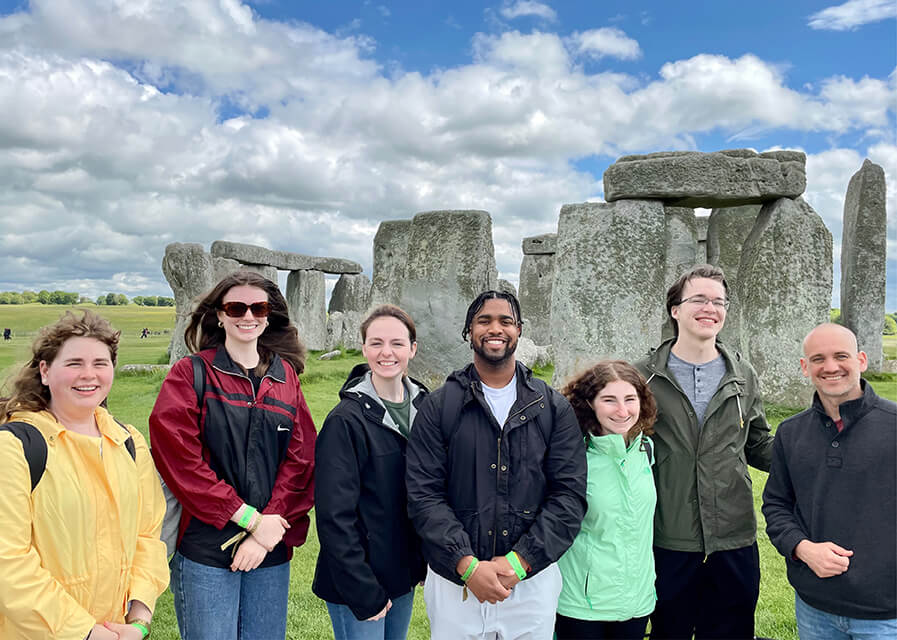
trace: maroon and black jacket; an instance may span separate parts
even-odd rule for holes
[[[222,347],[200,351],[206,373],[201,413],[194,388],[193,369],[189,356],[176,362],[163,383],[149,420],[152,454],[159,473],[183,507],[177,551],[194,562],[223,568],[231,565],[231,550],[222,551],[219,546],[241,530],[229,517],[245,502],[265,513],[278,513],[291,524],[280,544],[266,556],[261,567],[277,565],[290,560],[292,548],[305,542],[309,525],[308,514],[313,505],[313,479],[315,428],[295,371],[275,354],[254,395],[249,378]]]

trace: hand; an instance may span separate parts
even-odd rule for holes
[[[262,520],[258,527],[251,537],[268,551],[272,551],[277,544],[281,541],[286,530],[290,528],[288,521],[278,514],[261,514]]]
[[[517,577],[516,573],[505,556],[494,556],[492,562],[496,564],[498,580],[506,589],[511,590],[521,580]]]
[[[502,601],[510,595],[511,591],[502,584],[499,579],[499,565],[491,561],[480,561],[475,570],[466,583],[468,588],[477,598],[481,602],[487,601],[492,604]]]
[[[795,548],[794,554],[797,558],[807,564],[814,573],[820,578],[826,578],[839,575],[847,571],[849,567],[849,557],[853,555],[853,551],[845,549],[834,543],[828,542],[814,543],[804,538]]]
[[[99,624],[95,624],[88,637],[91,640],[119,640],[119,635],[115,632]]]
[[[137,628],[129,624],[114,623],[109,621],[104,622],[104,626],[107,630],[116,634],[114,637],[120,640],[142,640],[143,636],[142,632]],[[91,640],[94,640],[95,636],[91,635]]]
[[[390,599],[388,599],[387,603],[381,611],[374,616],[370,617],[365,621],[377,621],[385,617],[392,606],[392,603]]]
[[[242,541],[237,549],[230,567],[231,571],[250,571],[258,567],[262,562],[266,556],[268,551],[254,539],[254,536],[248,536]]]

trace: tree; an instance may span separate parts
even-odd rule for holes
[[[106,296],[101,294],[97,297],[96,302],[97,306],[102,306],[106,305]]]
[[[111,293],[107,293],[106,298],[106,304],[110,306],[113,306],[117,304],[116,298],[115,294],[110,292]]]
[[[41,290],[37,295],[37,299],[39,303],[44,304],[50,304],[50,292],[46,290]]]
[[[38,294],[33,291],[27,290],[23,292],[22,291],[23,303],[31,303],[36,302],[38,298]]]
[[[885,314],[884,320],[883,331],[883,335],[897,335],[897,321],[891,316]]]
[[[175,306],[175,302],[173,298],[169,297],[159,296],[157,298],[157,306]]]
[[[834,309],[830,309],[830,316],[829,321],[837,324],[841,324],[841,314],[840,309],[832,308]]]
[[[157,296],[145,296],[143,299],[143,305],[153,307],[157,306]]]

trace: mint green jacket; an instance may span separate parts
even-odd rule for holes
[[[563,578],[563,585],[558,604],[558,613],[571,618],[594,621],[621,621],[649,615],[654,609],[656,600],[653,550],[653,522],[656,497],[653,473],[653,444],[647,436],[638,437],[627,448],[622,434],[587,437],[587,510],[580,532],[569,549],[558,562]]]

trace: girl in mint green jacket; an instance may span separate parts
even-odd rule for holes
[[[643,639],[648,618],[655,605],[653,543],[653,522],[656,494],[651,466],[654,462],[652,442],[649,437],[656,415],[656,404],[644,378],[634,367],[624,361],[603,361],[578,375],[562,391],[575,410],[587,447],[588,479],[588,509],[580,531],[569,550],[558,560],[564,583],[559,600],[556,630],[556,640],[610,638]]]

